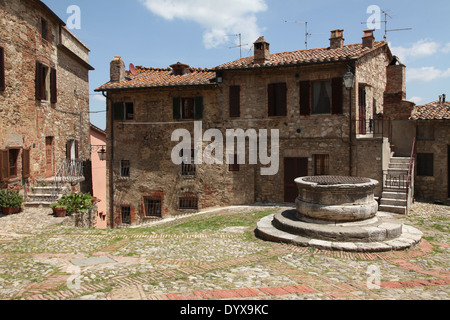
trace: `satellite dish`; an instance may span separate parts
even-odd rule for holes
[[[135,76],[137,73],[135,66],[131,63],[130,62],[129,68],[132,75]]]

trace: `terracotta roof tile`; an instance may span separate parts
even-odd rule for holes
[[[215,77],[215,72],[211,72],[206,69],[192,68],[189,69],[190,73],[182,75],[174,75],[171,69],[148,68],[137,66],[135,76],[128,71],[126,73],[126,80],[119,82],[109,82],[96,89],[96,91],[119,89],[141,88],[164,87],[187,86],[210,85]]]
[[[366,54],[387,44],[386,42],[382,41],[374,42],[374,46],[372,49],[368,48],[363,48],[362,44],[356,44],[346,45],[341,48],[336,49],[324,48],[320,48],[287,52],[270,54],[270,60],[263,64],[254,64],[254,56],[244,58],[223,64],[213,69],[214,70],[241,69],[248,69],[270,67],[276,67],[297,65],[315,63],[321,63],[341,61],[345,61],[359,58]]]
[[[435,101],[425,105],[417,106],[417,109],[413,116],[409,119],[414,120],[450,120],[450,102],[440,103],[439,101]]]

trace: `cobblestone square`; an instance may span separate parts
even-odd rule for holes
[[[448,206],[416,202],[408,216],[397,217],[425,233],[422,242],[411,250],[380,253],[356,253],[320,250],[262,241],[253,235],[258,220],[279,210],[279,207],[260,206],[230,207],[183,217],[137,228],[106,230],[75,229],[62,225],[62,219],[53,217],[48,209],[28,209],[21,213],[9,216],[0,216],[0,299],[7,300],[218,300],[222,299],[269,300],[448,300],[450,291],[449,250],[449,224],[450,210]]]

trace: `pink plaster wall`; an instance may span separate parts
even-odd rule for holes
[[[94,147],[104,145],[106,150],[106,133],[100,129],[92,125],[91,124],[90,133],[90,139],[92,147],[91,155],[92,167],[92,174],[93,196],[97,198],[100,202],[97,203],[98,208],[97,223],[97,228],[102,229],[107,228],[106,219],[106,161],[100,161],[98,153],[99,149],[100,148]]]

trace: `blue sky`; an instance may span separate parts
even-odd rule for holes
[[[129,63],[140,66],[165,68],[179,61],[195,67],[209,68],[240,58],[240,48],[229,48],[237,45],[238,36],[229,36],[241,33],[243,46],[242,57],[252,55],[251,44],[262,34],[271,44],[271,53],[305,49],[305,24],[288,23],[284,21],[307,21],[309,34],[308,48],[325,47],[329,45],[330,31],[337,28],[344,29],[345,44],[360,42],[367,25],[361,23],[367,21],[375,12],[367,12],[369,6],[374,5],[389,12],[388,29],[413,28],[408,31],[389,32],[387,39],[394,54],[400,56],[401,60],[407,67],[407,98],[420,104],[435,101],[443,93],[450,95],[450,38],[448,34],[450,27],[448,16],[450,9],[449,0],[397,0],[393,1],[377,0],[317,0],[313,1],[295,0],[126,0],[42,0],[65,22],[73,15],[67,12],[68,6],[75,5],[81,9],[81,28],[70,30],[91,49],[90,64],[96,69],[90,73],[91,122],[102,129],[106,128],[105,113],[106,105],[104,99],[94,89],[109,81],[109,64],[114,56],[121,56],[128,68]],[[384,24],[375,33],[376,39],[382,41],[384,34]]]

